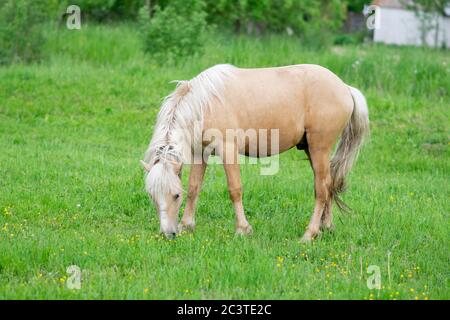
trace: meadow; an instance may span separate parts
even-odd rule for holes
[[[450,299],[449,261],[449,149],[450,57],[448,51],[406,47],[395,47],[367,44],[310,49],[294,38],[285,35],[259,38],[220,34],[209,37],[203,54],[174,63],[156,61],[142,52],[138,35],[133,25],[115,26],[85,26],[80,30],[49,31],[45,51],[46,59],[41,63],[0,67],[0,282],[1,299],[320,299]],[[259,176],[259,165],[242,166],[245,208],[255,233],[248,237],[234,236],[234,211],[229,200],[223,168],[217,165],[208,166],[196,216],[197,230],[168,241],[158,234],[159,220],[144,190],[142,169],[139,163],[147,147],[162,98],[174,89],[171,80],[188,79],[217,63],[229,63],[244,67],[276,66],[301,63],[316,63],[331,69],[347,83],[361,89],[368,99],[371,123],[371,135],[349,177],[349,188],[343,199],[354,209],[351,213],[341,213],[335,208],[336,231],[324,233],[310,245],[299,242],[314,206],[312,171],[304,153],[294,149],[280,156],[280,172],[272,176]],[[81,290],[69,290],[67,267],[76,264],[82,271]],[[369,289],[367,266],[378,266],[381,273],[381,290]],[[189,169],[185,168],[182,178],[186,184]]]

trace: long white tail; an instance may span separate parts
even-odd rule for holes
[[[357,89],[349,86],[349,89],[353,98],[354,104],[353,112],[350,120],[343,132],[335,153],[331,161],[331,178],[332,176],[331,192],[334,199],[339,208],[346,211],[348,208],[344,202],[340,199],[339,194],[346,190],[345,178],[351,169],[358,155],[359,150],[365,137],[369,134],[369,122],[367,102],[363,94]]]

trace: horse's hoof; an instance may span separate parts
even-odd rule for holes
[[[178,229],[179,233],[186,232],[193,232],[195,229],[195,224],[191,223],[192,224],[185,224],[181,223],[178,225]]]
[[[300,240],[301,243],[310,243],[312,241],[312,237],[309,235],[305,234]]]
[[[249,224],[245,226],[238,226],[236,229],[236,234],[239,235],[248,235],[252,234],[253,231],[251,225]]]
[[[335,225],[332,223],[328,223],[330,224],[323,224],[321,227],[321,229],[325,231],[332,232],[335,230]]]
[[[308,230],[307,230],[303,236],[300,240],[301,243],[309,243],[315,238],[319,235],[319,233],[315,233]]]
[[[172,233],[166,233],[163,235],[167,238],[166,239],[170,240],[174,240],[176,237],[176,233],[174,232]]]

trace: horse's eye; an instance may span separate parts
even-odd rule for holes
[[[174,194],[174,199],[177,200],[180,196],[180,194],[176,194],[175,196]]]

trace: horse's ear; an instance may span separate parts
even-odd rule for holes
[[[183,164],[182,162],[172,162],[173,166],[174,166],[175,172],[178,176],[181,176],[181,172]]]
[[[140,160],[140,162],[144,169],[145,170],[148,172],[149,172],[151,168],[150,165],[142,160]]]

